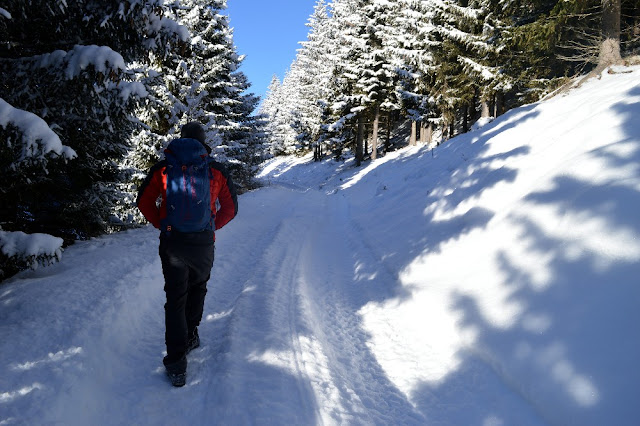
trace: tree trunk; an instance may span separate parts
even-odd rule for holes
[[[416,130],[417,132],[416,122],[417,121],[413,120],[411,122],[411,132],[409,144],[411,146],[415,146],[416,144]]]
[[[494,117],[498,118],[497,117],[504,113],[504,94],[501,92],[499,92],[495,94],[494,112]]]
[[[369,142],[367,128],[366,123],[365,125],[363,137],[364,146],[363,151],[363,158],[367,155],[369,147]]]
[[[392,113],[391,110],[388,114],[387,120],[387,124],[385,141],[384,152],[389,152],[390,148],[390,139],[392,124]]]
[[[363,150],[364,128],[364,113],[361,112],[358,117],[358,124],[357,131],[355,161],[356,159],[356,166],[359,167],[363,159]]]
[[[374,119],[373,125],[372,144],[371,142],[372,148],[371,159],[374,160],[377,158],[378,140],[379,122],[380,114],[380,110],[378,106],[376,106],[374,114],[375,114]]]
[[[602,0],[602,42],[600,48],[598,67],[603,68],[621,62],[620,44],[621,8],[621,0]]]
[[[470,109],[468,105],[465,105],[462,112],[463,114],[463,133],[467,133],[469,130],[469,111]]]
[[[472,99],[470,110],[470,119],[471,123],[473,123],[477,121],[479,117],[478,118],[478,114],[476,106],[480,103],[479,100],[480,96],[479,93],[479,89],[476,87],[474,87],[474,95]]]
[[[322,157],[322,153],[321,144],[318,142],[317,141],[314,147],[314,161],[321,161]]]
[[[484,101],[481,101],[481,118],[486,118],[490,117],[490,111],[489,104],[486,100],[482,100]]]

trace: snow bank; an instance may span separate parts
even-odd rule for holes
[[[65,158],[72,159],[77,156],[76,152],[70,147],[63,145],[58,135],[50,129],[44,120],[33,113],[15,108],[0,98],[0,126],[6,128],[9,124],[18,128],[22,135],[23,147],[21,160],[32,157],[37,157],[52,152]]]
[[[346,245],[355,264],[352,276],[345,279],[344,288],[357,288],[362,329],[368,335],[366,345],[387,378],[428,418],[427,424],[465,425],[470,424],[540,425],[551,424],[601,425],[636,425],[640,412],[636,401],[640,347],[637,336],[640,264],[640,111],[640,67],[612,69],[565,94],[513,110],[495,119],[477,122],[473,131],[453,138],[437,148],[417,147],[390,153],[359,168],[338,170],[333,176],[321,170],[332,162],[313,163],[310,158],[273,159],[264,165],[261,180],[282,187],[318,188],[318,174],[327,180],[319,185],[329,196],[319,218],[344,199],[341,210],[348,220],[332,251]],[[350,228],[356,228],[357,239],[349,238]],[[336,261],[324,261],[334,269]]]
[[[493,121],[495,117],[483,117],[479,119],[471,126],[471,131],[476,131],[487,125]]]

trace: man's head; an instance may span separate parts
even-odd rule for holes
[[[186,124],[181,128],[181,138],[190,138],[195,139],[202,143],[202,145],[206,148],[208,153],[210,154],[212,150],[205,142],[205,132],[203,128],[199,123],[195,122],[190,122]]]

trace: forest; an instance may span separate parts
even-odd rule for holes
[[[271,153],[275,155],[314,150],[318,160],[328,153],[340,159],[346,150],[355,155],[357,163],[394,149],[393,131],[404,124],[408,143],[439,143],[467,130],[480,118],[489,119],[517,106],[537,101],[559,89],[573,77],[595,71],[637,54],[640,34],[640,2],[619,0],[522,1],[518,0],[335,0],[329,3],[320,0],[308,22],[309,34],[282,82],[275,75],[260,111],[267,116]]]
[[[477,119],[491,119],[514,107],[533,102],[560,90],[571,79],[635,57],[640,46],[640,0],[561,1],[483,0],[318,0],[308,22],[309,32],[282,82],[275,75],[263,102],[250,91],[250,83],[241,70],[243,55],[234,48],[232,26],[224,12],[228,0],[77,0],[7,0],[0,6],[0,167],[4,181],[0,191],[0,280],[28,268],[57,261],[61,249],[77,241],[142,225],[144,221],[135,206],[137,188],[149,167],[161,158],[163,149],[185,122],[199,121],[207,128],[207,139],[217,159],[227,165],[241,193],[256,187],[253,178],[260,163],[271,156],[314,152],[316,159],[355,157],[357,166],[405,144],[438,143],[468,131]],[[40,250],[19,249],[30,235],[38,235]]]

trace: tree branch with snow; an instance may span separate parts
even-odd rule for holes
[[[63,145],[59,137],[48,125],[44,120],[33,113],[15,108],[0,97],[0,127],[6,128],[11,125],[17,128],[22,137],[22,152],[18,162],[20,162],[28,158],[37,158],[44,159],[45,155],[53,153],[66,159],[72,159],[77,156],[76,152],[70,147]]]

